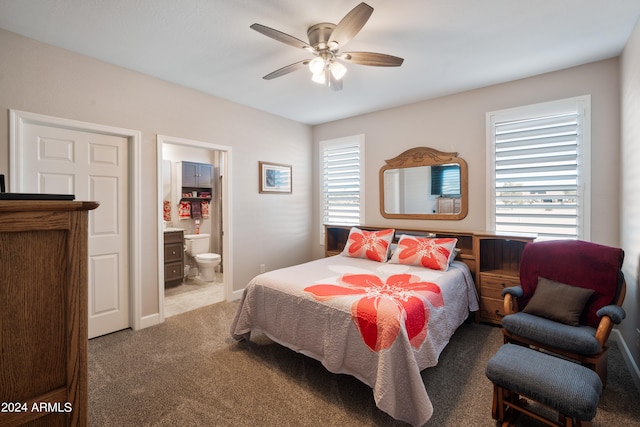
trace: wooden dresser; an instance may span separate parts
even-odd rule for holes
[[[476,320],[489,323],[500,324],[503,316],[503,300],[501,294],[503,288],[519,284],[519,268],[522,251],[527,243],[533,241],[537,236],[513,233],[508,234],[487,232],[448,231],[423,229],[403,229],[391,226],[383,227],[357,226],[358,228],[370,231],[388,228],[396,228],[396,238],[402,234],[422,235],[436,237],[453,237],[459,239],[456,246],[459,251],[457,259],[468,265],[474,279],[479,299],[480,310],[476,314]],[[340,254],[346,244],[351,226],[333,225],[325,225],[325,256],[331,256]]]
[[[0,201],[0,348],[0,426],[30,425],[47,426],[87,426],[87,347],[88,343],[87,280],[88,211],[99,207],[97,202],[57,201]]]
[[[501,325],[501,320],[504,315],[504,307],[502,291],[505,287],[515,286],[519,285],[519,271],[521,255],[525,245],[535,239],[534,235],[519,234],[515,233],[506,234],[498,233],[483,232],[474,234],[474,247],[478,264],[475,280],[480,300],[480,310],[478,314],[480,321]]]
[[[438,197],[436,200],[436,213],[441,214],[452,214],[461,212],[461,200],[459,197],[453,198],[455,197]]]

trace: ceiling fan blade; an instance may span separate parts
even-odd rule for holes
[[[310,61],[308,60],[304,60],[286,66],[279,69],[268,74],[262,78],[266,80],[270,80],[279,77],[297,70],[306,66],[307,66]]]
[[[402,65],[404,59],[399,57],[385,54],[368,52],[346,52],[337,56],[338,59],[358,64],[372,66],[381,66],[396,67]]]
[[[255,23],[250,26],[250,28],[266,36],[283,43],[294,47],[306,49],[313,50],[309,44],[297,38],[282,32],[266,26],[259,24]]]
[[[355,36],[359,32],[369,19],[374,9],[370,6],[363,2],[358,5],[354,8],[339,22],[330,36],[329,41],[337,42],[339,46],[343,46]]]

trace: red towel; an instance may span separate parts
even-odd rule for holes
[[[171,221],[171,202],[167,200],[164,200],[163,203],[163,217],[164,221]]]
[[[209,218],[209,202],[205,201],[201,202],[201,210],[202,218],[205,219]]]
[[[190,207],[190,203],[185,201],[181,201],[178,206],[178,211],[179,219],[182,220],[189,219],[191,218]]]

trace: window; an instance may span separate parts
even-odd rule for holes
[[[489,186],[488,228],[494,231],[536,233],[539,240],[564,239],[590,239],[589,199],[590,157],[590,96],[574,98],[519,108],[487,113]]]
[[[320,157],[321,229],[321,242],[324,243],[324,224],[357,225],[362,224],[364,201],[363,197],[364,181],[364,135],[358,135],[333,140],[321,141],[319,145],[320,151]]]
[[[461,174],[459,165],[454,164],[452,165],[437,165],[431,166],[431,195],[451,197],[459,197],[461,192],[460,178]]]

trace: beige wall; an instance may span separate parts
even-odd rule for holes
[[[639,281],[640,233],[640,175],[639,171],[640,159],[640,21],[636,26],[621,56],[621,192],[621,244],[625,252],[625,260],[623,269],[627,283],[627,293],[624,307],[628,316],[619,328],[629,351],[635,363],[637,370],[640,365],[640,317],[638,310],[640,303]]]
[[[481,230],[486,228],[486,112],[587,94],[591,95],[592,117],[592,181],[591,240],[603,244],[622,247],[625,251],[624,271],[628,288],[624,307],[628,316],[618,329],[622,335],[622,351],[630,358],[634,376],[638,381],[640,361],[640,318],[638,311],[640,304],[639,280],[640,261],[640,176],[637,172],[640,163],[640,22],[636,27],[620,59],[616,58],[485,88],[462,93],[316,126],[313,130],[315,166],[317,162],[318,141],[356,134],[365,134],[366,183],[365,222],[370,225],[401,224],[407,226],[462,230]],[[462,221],[408,221],[386,220],[379,214],[378,172],[384,161],[413,146],[429,146],[445,151],[457,151],[467,160],[469,168],[469,215]],[[323,250],[315,230],[320,227],[318,209],[314,209],[313,254],[317,257],[322,256]],[[318,169],[314,166],[314,183],[318,181]],[[316,192],[314,200],[320,198]]]
[[[305,261],[311,257],[309,242],[311,207],[311,127],[304,125],[118,67],[0,30],[0,152],[0,173],[9,174],[8,110],[12,109],[142,131],[141,204],[144,208],[142,226],[142,315],[148,316],[158,312],[157,226],[161,217],[157,211],[156,134],[208,142],[232,147],[232,176],[231,201],[232,231],[231,240],[234,259],[233,290],[241,290],[259,270],[259,264],[265,264],[269,270]],[[258,195],[258,164],[261,160],[293,165],[293,193],[286,195]]]
[[[314,166],[317,162],[318,141],[356,134],[365,134],[366,185],[365,222],[369,225],[401,224],[405,226],[461,230],[484,230],[486,226],[486,131],[485,118],[487,112],[582,95],[590,94],[592,107],[592,213],[591,241],[618,246],[619,220],[612,212],[619,206],[618,181],[619,153],[619,86],[618,59],[611,59],[565,70],[377,112],[317,126],[313,128],[314,150]],[[417,146],[428,146],[444,151],[457,151],[469,164],[469,214],[465,219],[458,221],[425,221],[405,220],[401,221],[384,219],[379,212],[378,173],[385,160],[392,158],[405,150]],[[318,233],[314,231],[314,256],[321,256],[323,249],[320,245]],[[314,209],[315,230],[320,227],[318,209]],[[318,180],[318,172],[315,166],[314,181]],[[313,200],[320,198],[317,192]]]

